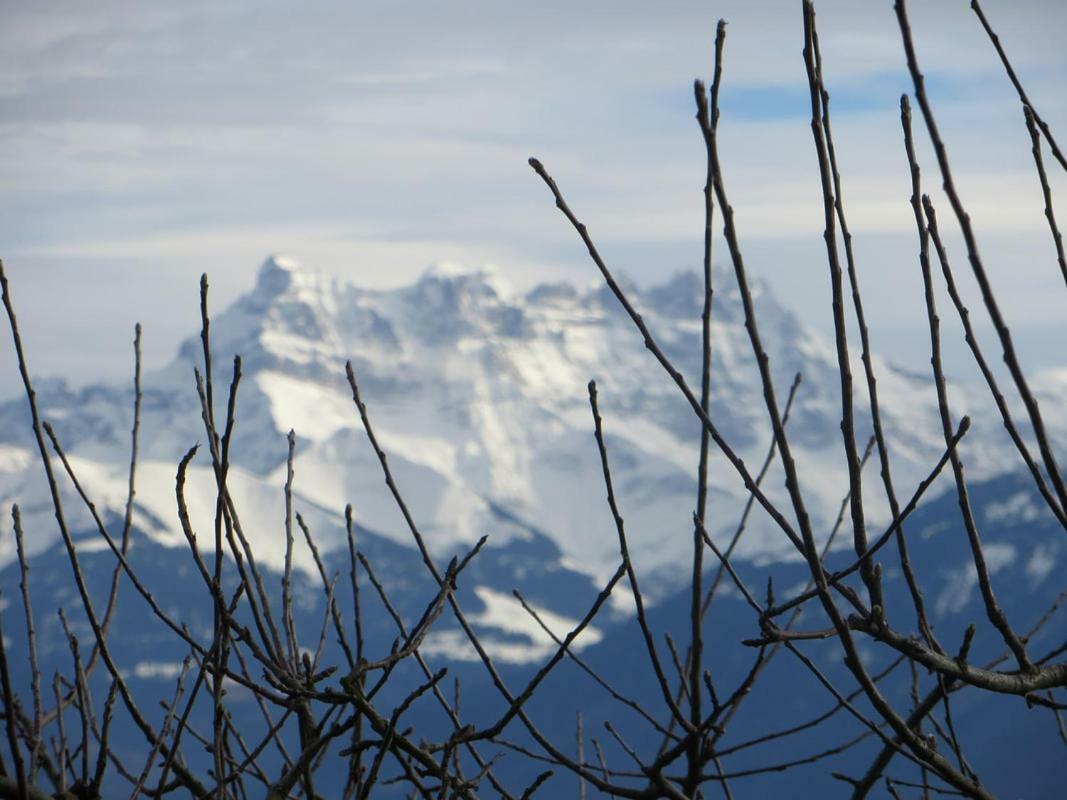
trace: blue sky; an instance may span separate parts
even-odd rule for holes
[[[195,329],[197,278],[208,271],[218,307],[249,287],[264,256],[282,251],[316,268],[376,287],[407,282],[438,260],[493,267],[520,288],[547,279],[594,280],[593,268],[525,161],[532,154],[544,161],[617,268],[646,283],[700,263],[702,146],[693,118],[691,80],[710,72],[715,21],[729,20],[721,132],[723,162],[749,266],[814,324],[826,328],[828,283],[802,59],[800,3],[789,0],[743,2],[433,3],[66,3],[0,4],[0,249],[15,291],[35,372],[66,375],[75,382],[127,375],[130,331],[143,320],[149,366],[169,359],[180,337]],[[1037,366],[1063,364],[1062,294],[1018,102],[966,1],[911,3],[920,59],[984,253],[1028,361]],[[877,348],[914,369],[924,369],[927,357],[897,105],[909,85],[890,0],[816,3],[845,191]],[[1040,111],[1067,140],[1066,3],[988,1],[984,5]],[[0,343],[0,370],[13,376],[10,343]],[[928,189],[938,197],[929,150],[923,149]],[[1067,181],[1057,172],[1053,188],[1066,198]]]

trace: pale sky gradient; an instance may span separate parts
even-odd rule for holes
[[[144,322],[147,366],[161,365],[197,323],[197,277],[210,273],[216,310],[249,286],[267,254],[280,251],[321,270],[374,286],[405,284],[438,260],[493,267],[519,287],[562,277],[589,283],[596,272],[525,159],[541,157],[614,266],[646,284],[699,265],[702,229],[703,146],[693,117],[691,80],[710,72],[715,22],[729,20],[721,134],[725,174],[751,272],[767,277],[782,299],[825,330],[829,316],[820,199],[803,68],[800,0],[729,2],[431,2],[286,3],[0,2],[0,251],[12,283],[35,373],[64,374],[74,382],[127,376],[133,323]],[[1063,365],[1065,288],[1055,263],[1019,103],[966,0],[911,3],[920,60],[986,260],[1029,364]],[[910,89],[891,0],[825,0],[816,4],[837,144],[875,348],[917,370],[927,369],[926,338],[898,115],[899,94]],[[1066,141],[1067,2],[989,0],[984,5],[1039,110]],[[16,377],[9,336],[0,336],[0,394],[11,395]],[[1067,178],[1050,163],[1062,219],[1067,223]],[[923,147],[926,188],[940,198],[932,157]],[[953,246],[958,272],[966,278],[961,249]]]

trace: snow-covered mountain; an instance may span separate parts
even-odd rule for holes
[[[211,320],[216,417],[222,419],[233,354],[244,359],[229,485],[268,587],[279,587],[283,560],[287,431],[297,431],[295,504],[318,538],[327,574],[348,574],[341,512],[347,502],[355,507],[358,543],[402,619],[417,621],[435,593],[364,434],[344,376],[344,361],[353,361],[370,414],[402,490],[435,555],[443,561],[488,533],[489,543],[458,580],[457,599],[509,685],[522,687],[556,646],[509,593],[517,587],[545,624],[562,636],[585,614],[618,555],[587,403],[586,381],[597,379],[617,493],[644,588],[656,602],[648,611],[653,631],[686,642],[690,596],[686,588],[699,426],[606,290],[557,284],[514,293],[489,273],[435,268],[409,287],[375,292],[332,280],[275,257],[263,264],[254,289]],[[174,485],[177,460],[204,435],[192,369],[203,368],[200,336],[193,334],[166,368],[145,377],[134,535],[129,560],[160,606],[205,642],[211,635],[212,607],[177,525]],[[975,416],[964,449],[988,566],[1005,612],[1017,629],[1028,630],[1059,596],[1067,543],[1019,464],[982,392],[952,385],[953,411]],[[23,397],[0,405],[0,504],[20,503],[27,540],[41,674],[69,668],[68,640],[54,608],[64,608],[85,650],[92,639],[57,532]],[[789,423],[810,510],[825,531],[848,484],[840,442],[836,359],[833,349],[760,288],[757,303],[782,399],[796,370],[805,376]],[[57,380],[38,380],[38,399],[111,531],[118,531],[125,502],[132,395],[129,385],[71,389]],[[982,663],[1000,653],[1000,639],[984,620],[984,610],[953,490],[946,476],[909,522],[907,533],[932,624],[944,642],[959,642],[968,623],[978,622],[972,657]],[[969,755],[995,792],[1048,797],[1064,780],[1049,717],[1012,698],[962,691],[952,710]],[[713,416],[752,469],[762,462],[770,438],[737,296],[724,274],[716,292]],[[186,650],[124,580],[109,638],[110,652],[145,709],[170,696]],[[933,391],[927,379],[875,361],[899,494],[906,498],[942,452]],[[592,721],[611,721],[641,753],[659,749],[659,735],[565,660],[543,684],[530,712],[553,742],[573,742],[573,708]],[[623,694],[653,710],[661,690],[639,656],[643,645],[622,585],[573,647]],[[724,742],[739,743],[824,712],[830,699],[818,683],[781,657],[767,671]],[[658,287],[628,290],[668,354],[695,385],[699,373],[701,280],[682,273]],[[422,643],[421,654],[463,684],[464,719],[483,725],[499,717],[502,704],[453,617],[445,614]],[[726,584],[705,624],[706,641],[724,643],[705,654],[721,686],[740,679],[751,667],[751,653],[735,643],[756,633],[758,624],[738,593]],[[749,586],[801,587],[808,580],[804,564],[785,561],[782,537],[757,510],[736,567]],[[739,750],[724,767],[736,771],[834,748],[863,730],[843,714],[770,750]],[[98,609],[104,605],[115,561],[64,478],[63,498],[78,544],[81,570]],[[296,547],[294,623],[301,644],[314,650],[327,604],[306,548]],[[805,796],[827,796],[840,789],[831,773],[862,774],[881,745],[874,737],[804,772]],[[709,525],[718,536],[732,531],[747,494],[721,457],[713,464]],[[187,497],[201,548],[209,549],[216,491],[204,447],[190,469]],[[388,653],[398,630],[383,601],[368,589],[362,597],[362,632],[368,653]],[[1067,369],[1046,373],[1033,383],[1060,451],[1067,438],[1062,398],[1067,396]],[[24,620],[0,602],[14,686],[30,687]],[[902,630],[911,630],[910,600],[894,552],[882,559],[889,619]],[[796,772],[758,776],[746,787],[770,797],[798,793]],[[262,721],[250,694],[233,690],[229,709],[241,730],[258,730]],[[20,582],[8,524],[0,523],[0,588]],[[511,758],[498,763],[498,776],[528,786],[542,762]],[[841,687],[852,686],[835,646],[812,652],[823,672]],[[880,685],[899,708],[910,708],[911,676],[903,669]],[[1054,614],[1030,645],[1043,654],[1063,641],[1065,621]],[[144,742],[133,726],[116,726],[111,746],[142,759]],[[422,732],[447,724],[435,707],[421,704],[405,720]],[[406,664],[388,688],[397,703],[422,677]],[[885,666],[893,654],[866,641],[860,649],[873,670]],[[339,759],[323,768],[320,787],[344,783]],[[350,610],[355,598],[342,576],[333,599]],[[323,664],[340,664],[339,645],[326,636]],[[784,505],[780,469],[764,485]],[[571,776],[559,775],[549,791],[566,794]],[[829,555],[831,569],[852,561],[848,551]],[[189,758],[206,771],[209,755],[196,749]],[[873,463],[865,476],[874,498],[878,476]],[[105,692],[106,676],[97,671],[93,693]],[[864,407],[863,381],[857,381],[857,410]],[[608,759],[627,758],[608,741]]]
[[[617,491],[636,562],[666,590],[690,552],[699,424],[679,393],[654,362],[607,288],[555,283],[518,294],[488,271],[432,268],[410,287],[370,291],[305,269],[278,256],[265,261],[253,289],[211,320],[216,414],[222,420],[233,354],[244,359],[229,485],[260,560],[276,568],[282,561],[286,432],[297,432],[296,502],[326,551],[341,543],[341,510],[351,502],[360,525],[406,546],[411,541],[364,435],[344,375],[344,361],[352,360],[371,416],[401,488],[433,551],[444,554],[488,534],[496,547],[543,536],[557,545],[562,566],[600,578],[617,566],[617,541],[606,502],[585,385],[596,378]],[[782,401],[797,370],[805,377],[789,424],[814,518],[825,529],[846,489],[835,351],[758,285],[755,300]],[[180,543],[174,497],[175,463],[204,436],[192,368],[203,365],[199,334],[187,338],[170,366],[145,378],[136,517],[138,526],[165,545]],[[81,479],[100,508],[118,510],[125,500],[132,399],[129,386],[93,386],[75,391],[51,379],[36,384],[44,417],[54,425]],[[753,470],[761,462],[770,438],[737,292],[728,276],[722,275],[715,295],[713,417]],[[931,383],[877,359],[879,389],[899,494],[906,499],[940,454],[942,446]],[[0,503],[20,503],[33,551],[43,550],[58,536],[29,430],[25,399],[15,398],[0,407]],[[699,377],[701,279],[683,272],[654,288],[627,287],[664,349],[696,386]],[[966,407],[985,395],[953,388],[954,413],[972,412],[977,419],[964,447],[972,476],[992,475],[1017,464],[987,407]],[[716,534],[733,529],[746,494],[735,472],[720,458],[712,465],[709,526]],[[203,451],[190,468],[189,497],[194,524],[208,531],[215,498],[209,460]],[[757,511],[740,553],[748,557],[777,557],[789,552],[784,538]],[[860,431],[867,429],[862,372],[855,370]],[[766,484],[771,497],[783,497],[780,472],[772,470]],[[1062,399],[1064,383],[1051,374],[1042,391]],[[0,566],[14,556],[10,537],[1,537]],[[1058,437],[1067,429],[1061,414],[1051,422]],[[871,468],[866,483],[876,489],[877,473]],[[77,528],[91,527],[83,512]],[[79,514],[72,494],[67,509]]]

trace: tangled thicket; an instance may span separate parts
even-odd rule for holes
[[[699,387],[692,387],[664,353],[542,163],[529,160],[647,346],[702,425],[693,531],[689,640],[682,650],[653,627],[628,549],[593,382],[588,386],[592,421],[621,558],[617,569],[573,631],[556,641],[555,653],[520,687],[507,684],[461,606],[455,591],[485,542],[441,566],[430,553],[379,444],[352,365],[346,369],[354,406],[434,587],[434,597],[416,621],[404,621],[353,536],[351,507],[347,508],[350,589],[355,602],[350,615],[335,599],[338,576],[328,576],[311,533],[293,507],[293,435],[289,435],[285,569],[280,598],[268,592],[227,483],[242,364],[235,358],[224,419],[217,420],[206,277],[201,284],[203,363],[195,378],[217,491],[212,553],[203,556],[185,503],[184,481],[195,446],[177,466],[177,516],[213,612],[212,636],[201,640],[156,602],[129,562],[140,411],[140,328],[135,341],[135,387],[128,499],[120,530],[106,524],[81,486],[54,430],[40,417],[6,277],[0,265],[4,302],[57,521],[91,637],[89,653],[70,635],[73,669],[54,682],[54,704],[43,699],[18,506],[13,509],[27,640],[0,639],[4,747],[0,747],[0,798],[95,798],[129,790],[131,797],[189,793],[197,798],[367,796],[388,790],[426,798],[472,797],[490,791],[507,798],[533,797],[553,772],[573,773],[585,787],[616,797],[699,798],[715,787],[727,797],[747,777],[820,761],[866,738],[881,744],[865,773],[838,777],[857,799],[879,785],[895,796],[909,788],[982,798],[992,796],[981,780],[983,765],[969,762],[952,723],[952,696],[960,689],[1020,696],[1038,714],[1061,715],[1067,672],[1063,646],[1036,653],[1030,642],[1059,604],[1025,630],[1006,618],[996,597],[958,448],[969,419],[954,420],[942,365],[936,297],[941,280],[1018,456],[1054,519],[1067,530],[1067,488],[1047,431],[993,291],[927,95],[903,0],[894,5],[916,104],[936,159],[935,169],[965,243],[967,261],[996,334],[1011,390],[1020,396],[1026,417],[1016,420],[976,335],[959,291],[931,199],[923,193],[908,95],[901,97],[901,120],[930,336],[932,373],[944,442],[943,453],[917,487],[897,487],[880,416],[877,386],[835,151],[813,6],[803,5],[804,59],[811,104],[811,128],[820,175],[841,403],[841,428],[849,478],[837,524],[827,540],[812,528],[790,446],[788,416],[800,375],[784,400],[771,378],[722,169],[717,136],[726,24],[718,26],[712,84],[695,83],[696,117],[707,150],[704,243],[703,368]],[[968,657],[976,628],[935,634],[912,563],[906,520],[944,468],[950,469],[987,620],[1002,642],[1003,656],[981,665]],[[763,468],[754,474],[729,446],[708,409],[712,380],[712,248],[718,208],[773,437]],[[777,720],[776,731],[728,750],[753,749],[819,726],[835,714],[854,716],[861,733],[817,754],[730,772],[721,741],[769,664],[783,651],[824,686],[834,704],[818,718]],[[547,676],[568,659],[654,731],[660,747],[639,753],[608,726],[629,763],[610,763],[596,739],[593,753],[548,738],[528,715]],[[159,621],[189,649],[163,717],[141,709],[108,644],[120,582],[129,582]],[[655,704],[637,702],[585,663],[570,644],[589,625],[621,582],[632,594],[645,663],[658,687]],[[419,649],[441,615],[452,615],[477,653],[505,709],[490,723],[470,725]],[[750,510],[758,503],[803,557],[809,586],[789,598],[757,597],[730,562]],[[712,680],[705,622],[712,598],[730,583],[752,609],[753,637],[734,644],[749,665],[734,686]],[[106,605],[94,608],[58,487],[67,480],[78,491],[116,559]],[[1060,271],[1067,283],[1067,263],[1052,203],[1044,153],[1067,171],[1067,163],[1048,125],[1031,103],[977,1],[971,5],[1019,95]],[[708,462],[713,445],[727,458],[750,495],[734,538],[721,547],[705,531]],[[316,650],[300,647],[293,614],[292,553],[302,537],[319,567],[326,609]],[[367,652],[359,593],[372,589],[396,623],[396,641],[386,652]],[[873,436],[867,444],[857,439],[848,304],[857,324]],[[872,531],[863,501],[863,468],[875,456],[892,524]],[[448,733],[431,740],[403,723],[414,704],[437,704],[450,722]],[[894,548],[912,608],[886,608],[881,563]],[[251,731],[233,724],[226,687],[244,687],[260,707],[263,726]],[[134,764],[108,746],[115,726],[132,724],[144,737],[143,759]],[[882,692],[882,680],[900,664],[911,664],[914,692],[904,703]],[[851,531],[855,556],[850,566],[831,572],[823,561],[839,530]],[[852,681],[846,686],[824,674],[810,648],[838,648]],[[543,764],[531,785],[509,786],[497,756]],[[774,458],[784,467],[789,503],[779,506],[760,487]],[[326,789],[315,783],[328,759],[344,759],[345,785]],[[891,667],[874,674],[861,655],[860,643],[893,652]],[[920,784],[886,776],[893,761],[917,764]],[[27,659],[32,685],[12,686],[11,658]],[[822,629],[798,629],[799,612],[808,606],[827,620]],[[324,643],[334,635],[344,660],[323,664]],[[109,691],[94,699],[89,678],[103,669]],[[413,686],[389,695],[402,665]],[[64,710],[74,710],[81,725],[64,729]],[[265,766],[265,752],[277,749],[282,756]]]

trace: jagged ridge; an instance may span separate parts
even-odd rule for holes
[[[262,559],[269,564],[280,560],[285,431],[295,428],[299,442],[296,467],[298,499],[328,549],[338,542],[340,508],[351,501],[362,524],[406,544],[409,536],[383,486],[374,456],[367,446],[343,376],[345,360],[353,361],[379,434],[430,544],[441,553],[487,533],[498,543],[542,532],[559,546],[566,564],[595,575],[613,570],[618,554],[591,430],[585,383],[597,379],[615,477],[635,557],[646,570],[667,576],[688,558],[699,423],[654,362],[607,289],[556,283],[517,293],[490,271],[431,268],[414,284],[394,290],[368,290],[303,269],[292,260],[272,256],[260,269],[255,287],[212,320],[215,383],[229,383],[229,359],[238,352],[244,363],[232,480],[234,493],[253,520]],[[790,426],[815,520],[825,526],[847,486],[840,442],[835,356],[831,347],[775,301],[765,285],[756,285],[756,301],[782,399],[796,370],[805,377]],[[173,489],[174,464],[203,434],[191,370],[202,361],[199,335],[184,341],[173,363],[146,378],[139,503],[141,525],[165,543],[177,542]],[[100,386],[74,392],[54,380],[39,385],[44,415],[55,424],[86,484],[103,508],[118,508],[124,498],[130,406],[128,389]],[[769,437],[736,289],[722,275],[715,301],[713,416],[749,465],[760,462]],[[927,382],[878,362],[879,386],[896,475],[904,496],[940,455],[933,392]],[[695,383],[699,373],[701,280],[690,272],[650,288],[626,287],[670,356]],[[0,406],[0,499],[19,502],[38,530],[37,550],[53,539],[43,484],[32,460],[22,399]],[[968,443],[971,474],[991,474],[1013,462],[986,411],[978,406],[979,419]],[[744,497],[743,486],[721,458],[713,464],[710,522],[717,533],[732,528]],[[742,552],[749,557],[787,554],[784,538],[758,518]],[[190,473],[193,518],[210,519],[213,481],[202,459]],[[863,386],[856,380],[860,428],[865,429]],[[766,485],[773,496],[781,496],[779,475],[773,472]]]

